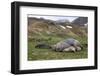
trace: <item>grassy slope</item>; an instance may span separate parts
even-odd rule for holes
[[[53,45],[60,41],[64,40],[71,37],[72,38],[74,38],[80,41],[82,45],[83,44],[86,44],[87,42],[87,37],[85,35],[84,30],[83,30],[79,28],[78,30],[78,27],[74,28],[71,30],[66,29],[65,32],[63,29],[55,27],[54,25],[52,26],[53,25],[49,25],[43,22],[38,22],[38,21],[36,22],[28,27],[31,27],[27,30],[29,31],[28,34],[28,60],[45,60],[60,59],[76,59],[87,58],[88,54],[87,56],[87,46],[82,47],[84,48],[82,51],[73,53],[74,52],[57,52],[53,51],[50,49],[39,49],[35,48],[35,44],[36,45],[39,43],[45,42],[46,44]],[[48,31],[52,32],[53,33],[49,35],[45,32]]]
[[[87,50],[85,45],[84,48],[82,51],[73,53],[74,52],[57,52],[53,51],[50,49],[39,49],[35,48],[35,46],[38,42],[39,41],[29,40],[28,45],[28,60],[45,60],[58,59],[74,59],[87,58]],[[62,38],[54,37],[52,37],[52,40],[45,41],[45,38],[43,42],[45,42],[51,45],[56,43],[62,40]],[[80,39],[79,38],[80,42],[84,44],[86,41],[85,37],[84,39]]]

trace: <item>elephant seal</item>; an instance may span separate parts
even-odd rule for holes
[[[70,51],[75,52],[76,52],[75,47],[71,46],[69,47],[64,49],[63,51],[66,52]]]
[[[61,41],[57,43],[56,44],[51,46],[52,48],[52,50],[57,51],[62,51],[66,48],[70,47],[70,45],[68,43]]]
[[[46,49],[50,49],[51,47],[51,46],[44,43],[40,43],[36,45],[35,48],[39,48]]]
[[[67,39],[63,41],[61,41],[52,46],[51,46],[53,50],[58,51],[80,51],[82,48],[82,46],[78,40],[72,38],[68,38],[70,39]]]
[[[79,41],[73,38],[68,38],[70,39],[66,39],[65,42],[72,46],[74,46],[76,49],[78,51],[82,49],[83,49],[83,47]]]

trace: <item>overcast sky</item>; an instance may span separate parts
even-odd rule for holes
[[[62,20],[66,19],[70,21],[71,22],[75,19],[79,17],[75,16],[48,16],[44,15],[46,16],[42,15],[28,15],[28,17],[32,17],[41,18],[53,20],[57,21],[55,20]]]

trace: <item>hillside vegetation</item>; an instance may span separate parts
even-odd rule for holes
[[[74,59],[87,58],[87,48],[86,43],[87,45],[87,27],[83,26],[81,26],[68,22],[69,21],[63,22],[58,21],[60,22],[58,22],[50,20],[37,18],[28,18],[28,60],[44,60],[59,59]],[[53,51],[50,49],[43,49],[35,48],[36,45],[40,43],[45,43],[49,45],[53,45],[60,41],[67,39],[68,38],[74,38],[80,41],[80,42],[84,47],[82,51],[73,53],[74,52],[57,52]],[[70,28],[66,27],[68,26],[72,27]]]

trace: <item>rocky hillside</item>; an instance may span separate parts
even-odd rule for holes
[[[79,17],[73,21],[72,20],[72,24],[83,26],[88,23],[88,18],[86,17]]]
[[[63,21],[59,22],[61,21],[58,22],[58,21],[49,20],[41,18],[28,18],[28,38],[31,39],[35,38],[33,39],[38,38],[49,38],[47,37],[51,38],[49,37],[53,38],[51,37],[58,38],[68,38],[69,37],[78,38],[82,39],[80,38],[86,37],[87,39],[87,28],[79,26],[75,26],[76,24],[69,23],[71,22],[65,20],[63,23]],[[80,18],[77,19],[73,21],[75,22],[73,23],[75,23],[76,20],[76,22],[77,24],[77,20],[79,19],[80,21],[79,20],[80,24],[82,19]],[[85,22],[84,20],[83,22]]]

